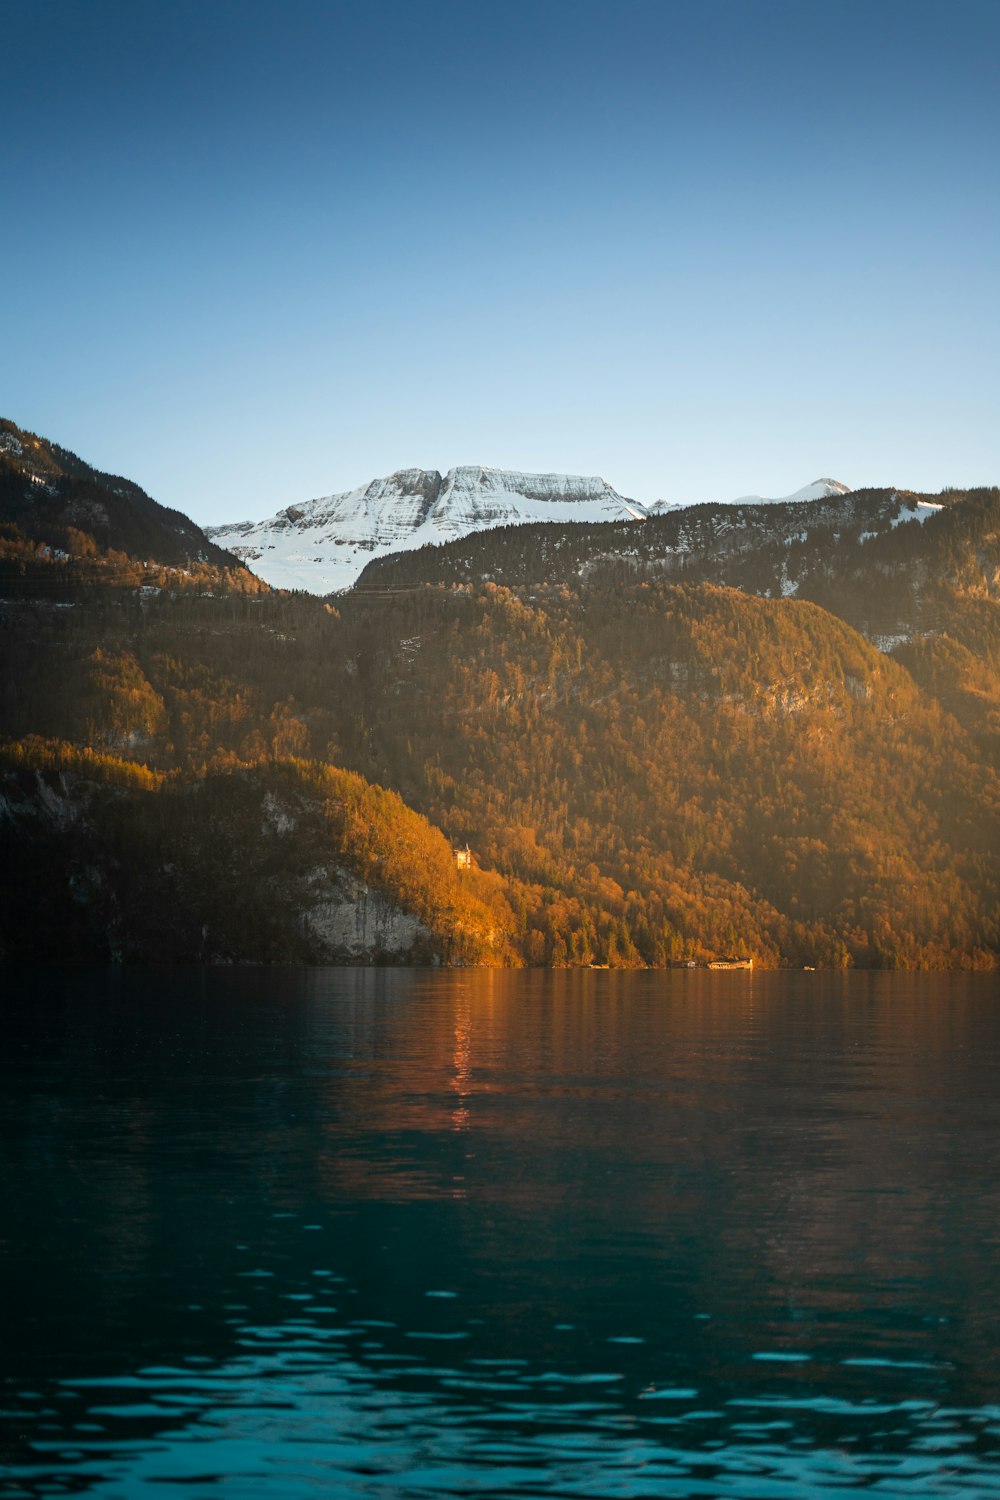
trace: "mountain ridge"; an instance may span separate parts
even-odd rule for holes
[[[243,564],[233,555],[208,538],[204,530],[182,512],[160,504],[132,480],[100,471],[60,445],[20,427],[8,419],[0,418],[0,521],[41,544],[71,551],[70,532],[89,534],[96,546],[175,567],[199,562],[227,568],[242,568]]]
[[[536,474],[464,464],[445,471],[406,468],[352,489],[288,507],[262,522],[245,522],[205,528],[207,536],[230,549],[272,586],[300,588],[315,593],[338,592],[352,585],[371,557],[451,541],[475,531],[538,521],[645,519],[649,509],[615,491],[608,482],[597,476]]]
[[[371,580],[331,601],[271,589],[243,568],[152,566],[74,527],[66,555],[7,524],[0,530],[1,719],[6,801],[0,811],[0,958],[65,952],[148,961],[418,961],[655,967],[739,953],[761,964],[997,967],[1000,876],[1000,489],[925,496],[875,489],[780,505],[710,505],[613,523],[504,525],[371,563]],[[403,486],[427,519],[445,486],[437,471],[413,470]],[[466,470],[448,490],[479,489],[484,471]],[[43,490],[17,468],[15,491]],[[453,858],[469,845],[471,869]]]
[[[371,559],[444,543],[496,527],[548,522],[573,524],[617,520],[640,521],[688,508],[679,503],[660,500],[648,505],[618,493],[603,477],[526,472],[463,464],[445,472],[408,467],[350,490],[289,506],[266,519],[206,527],[206,535],[238,556],[271,586],[296,588],[319,594],[339,592],[353,585]],[[836,480],[821,479],[778,501],[753,496],[729,503],[776,504],[850,494],[849,487]]]

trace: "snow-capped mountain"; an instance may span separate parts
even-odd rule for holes
[[[231,551],[272,586],[323,594],[350,588],[373,558],[454,540],[480,530],[542,521],[562,523],[643,520],[687,507],[662,500],[646,505],[622,496],[603,478],[549,474],[531,474],[467,465],[446,472],[405,469],[348,492],[293,505],[265,520],[205,528],[214,543]],[[731,504],[789,503],[827,499],[852,493],[846,484],[822,478],[790,495],[776,499],[749,495]]]
[[[620,495],[603,478],[546,474],[530,474],[474,466],[453,468],[442,477],[440,471],[402,470],[351,491],[291,506],[267,520],[206,528],[206,532],[218,545],[231,550],[270,585],[321,594],[350,588],[372,557],[450,541],[477,530],[541,521],[599,521],[647,518],[649,508]]]
[[[735,499],[717,502],[734,505],[787,504],[816,501],[852,494],[851,487],[833,479],[821,478],[789,495],[778,497],[771,497],[755,494],[742,496]],[[660,499],[647,507],[648,516],[656,516],[689,508],[689,502],[671,502]]]
[[[737,504],[781,504],[814,501],[851,493],[850,487],[838,481],[827,478],[821,478],[791,494],[780,497],[768,497],[757,494],[742,496],[730,503]]]

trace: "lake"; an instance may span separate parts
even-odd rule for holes
[[[88,1493],[103,1497],[336,1496],[803,1497],[863,1488],[881,1497],[1000,1494],[1000,985],[992,975],[443,972],[404,970],[82,970],[5,968],[1,979],[3,1371],[0,1492],[10,1496]]]

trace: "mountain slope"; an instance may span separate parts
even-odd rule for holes
[[[322,762],[394,793],[444,835],[443,847],[471,845],[479,869],[492,872],[513,915],[510,941],[527,963],[657,964],[743,951],[764,964],[989,966],[1000,952],[1000,787],[988,723],[963,714],[999,681],[987,645],[922,664],[929,687],[824,609],[798,600],[755,598],[736,589],[623,576],[509,588],[494,584],[416,585],[377,595],[352,590],[331,606],[302,595],[215,596],[178,592],[129,601],[125,592],[81,596],[70,610],[39,611],[30,600],[3,603],[7,662],[3,720],[18,765],[45,767],[35,734],[70,742],[100,763],[109,758],[185,785],[213,776],[241,780],[292,756],[311,778]],[[189,834],[196,856],[175,896],[216,930],[220,903],[244,879],[261,893],[260,877],[289,878],[287,912],[295,911],[298,850],[293,840],[269,866],[259,819],[238,817],[227,833]],[[189,800],[175,793],[152,799],[165,847],[187,849]],[[143,880],[147,855],[121,840],[112,819],[101,838],[120,863],[114,889],[127,891],[129,867]],[[226,866],[208,890],[198,870],[218,837],[227,842]],[[966,675],[957,714],[935,695],[935,673],[949,685],[957,667]],[[364,846],[375,807],[345,822]],[[418,842],[406,856],[419,884],[424,863]],[[54,855],[43,866],[61,881],[66,861]],[[17,856],[8,863],[17,888],[25,863]],[[286,956],[302,953],[285,925]]]
[[[530,964],[661,964],[743,952],[763,964],[995,967],[1000,953],[1000,490],[926,497],[879,489],[778,505],[703,506],[631,522],[494,525],[450,543],[383,558],[335,604],[262,586],[243,570],[152,569],[115,554],[88,573],[0,532],[0,727],[10,772],[1,916],[9,954],[59,950],[58,910],[90,956],[326,961],[381,952],[380,918],[359,946],[339,940],[377,892],[398,910],[382,914],[403,940],[392,951],[496,963],[509,951]],[[456,515],[468,489],[478,518],[495,522],[512,490],[504,476],[492,516],[479,471],[446,487]],[[429,521],[448,481],[422,472],[392,486]],[[558,484],[521,481],[521,501],[555,507],[567,501]],[[471,845],[474,870],[458,872],[451,848]],[[18,469],[19,486],[56,483]],[[877,649],[907,636],[894,658]]]
[[[372,557],[450,541],[474,531],[533,522],[598,521],[621,518],[642,519],[647,508],[618,494],[605,480],[594,477],[528,474],[480,467],[458,467],[443,476],[437,471],[403,470],[346,493],[320,498],[285,510],[265,521],[207,528],[207,535],[236,554],[272,586],[301,589],[320,595],[350,587]]]
[[[446,840],[393,794],[345,771],[288,760],[185,780],[158,774],[105,753],[98,757],[65,744],[37,742],[0,752],[0,957],[30,959],[54,953],[65,961],[385,963],[497,963],[512,960],[505,931],[512,921],[498,881],[477,871],[459,873]]]
[[[470,536],[444,547],[373,561],[358,580],[359,590],[375,591],[420,583],[472,583],[483,578],[516,587],[540,583],[611,585],[629,580],[670,578],[732,586],[763,596],[814,599],[886,647],[936,623],[946,580],[960,565],[970,588],[985,587],[997,560],[997,543],[989,541],[998,508],[995,490],[929,497],[887,489],[845,492],[810,501],[702,505],[650,516],[640,528],[616,524],[505,529],[483,536]]]
[[[185,514],[160,505],[132,481],[96,470],[68,450],[0,418],[0,521],[34,542],[59,550],[73,551],[72,532],[88,536],[99,549],[125,553],[134,558],[175,566],[203,563],[225,568],[239,567],[237,559],[214,542]]]

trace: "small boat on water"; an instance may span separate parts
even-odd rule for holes
[[[714,959],[708,962],[707,967],[711,970],[751,970],[753,966],[753,959],[734,957]]]

